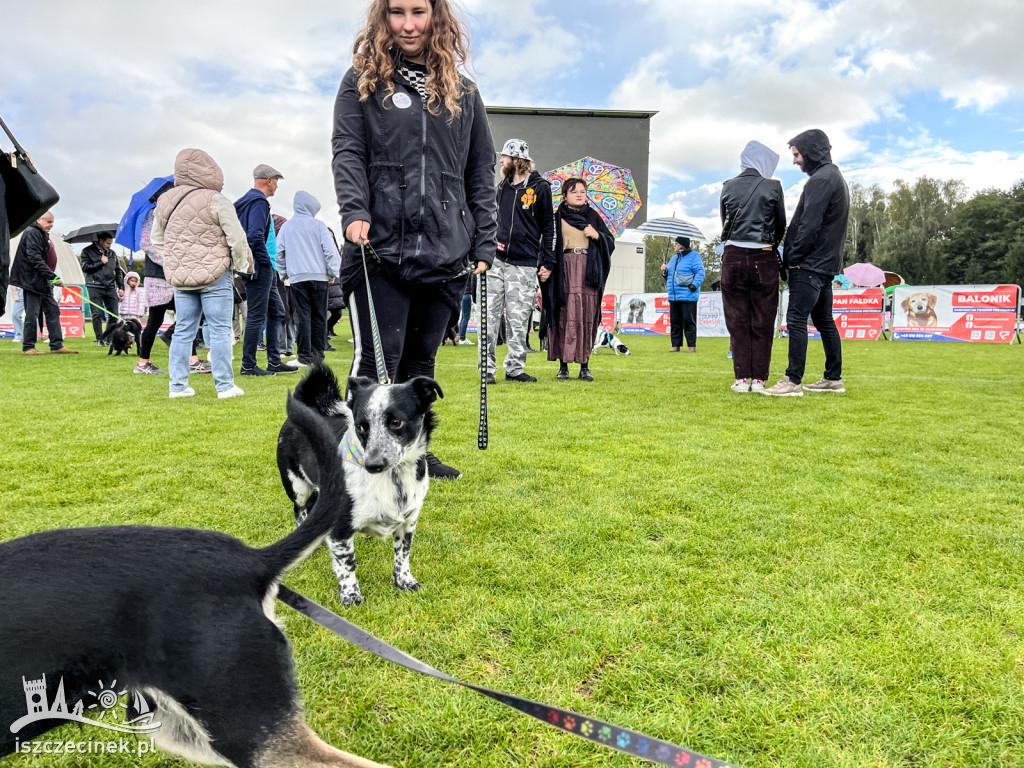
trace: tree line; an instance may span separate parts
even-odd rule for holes
[[[1008,190],[989,189],[969,197],[964,181],[923,177],[912,183],[896,180],[890,193],[876,184],[869,187],[853,184],[850,188],[851,202],[843,266],[859,262],[871,262],[883,269],[901,275],[908,284],[1024,284],[1024,179]],[[645,282],[646,290],[654,292],[665,290],[659,269],[663,259],[672,255],[671,238],[646,237],[647,252]],[[721,256],[713,251],[721,239],[716,238],[706,243],[693,242],[704,258],[708,275],[704,283],[707,290],[720,273]]]

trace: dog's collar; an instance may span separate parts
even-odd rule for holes
[[[364,451],[363,447],[359,442],[356,436],[354,426],[350,426],[344,435],[339,445],[339,453],[343,461],[350,463],[356,466],[362,467],[364,463]]]

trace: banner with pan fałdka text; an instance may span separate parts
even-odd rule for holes
[[[896,286],[893,293],[892,340],[926,340],[997,343],[1013,343],[1021,287],[1014,285],[910,286]]]
[[[883,311],[885,295],[883,288],[860,288],[852,289],[833,290],[833,317],[841,340],[878,340],[882,334],[883,320]],[[785,290],[781,300],[781,318],[780,336],[788,336],[788,327],[786,319],[789,303],[789,291]],[[813,338],[820,338],[820,333],[808,320],[808,337]]]

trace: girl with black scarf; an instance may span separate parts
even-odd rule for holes
[[[538,272],[544,287],[550,325],[548,331],[548,360],[559,360],[560,366],[556,379],[568,380],[568,363],[580,363],[579,380],[594,381],[588,365],[601,315],[601,299],[610,268],[611,255],[614,248],[614,238],[598,212],[587,203],[587,185],[581,178],[571,178],[563,184],[561,202],[555,216],[556,245],[554,254],[543,256]]]

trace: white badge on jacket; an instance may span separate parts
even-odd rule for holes
[[[408,109],[412,104],[412,100],[408,94],[401,92],[396,92],[393,96],[393,102],[395,106],[401,109]]]

